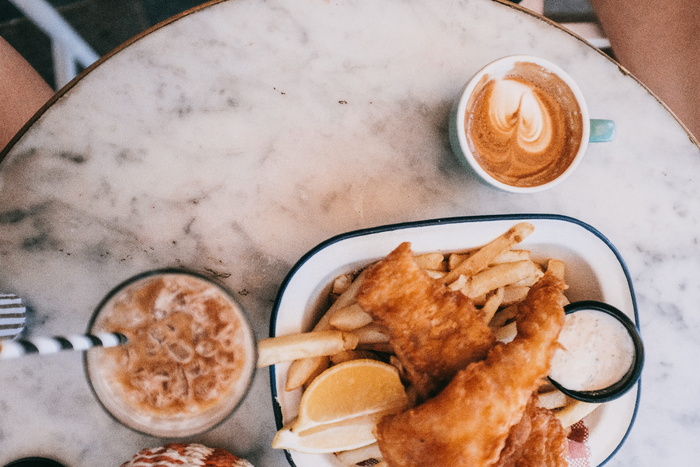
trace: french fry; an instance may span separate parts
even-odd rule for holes
[[[462,291],[468,284],[468,279],[465,275],[460,275],[455,281],[448,285],[448,288],[454,291]]]
[[[451,271],[455,269],[458,265],[467,259],[470,255],[474,253],[474,251],[463,253],[453,253],[449,255],[447,262],[448,270]]]
[[[504,251],[509,249],[514,245],[521,242],[534,231],[534,226],[528,223],[523,222],[515,225],[506,232],[479,249],[471,255],[447,274],[444,279],[444,283],[450,283],[457,279],[461,273],[466,276],[472,276],[484,269],[498,256]]]
[[[552,273],[556,277],[564,281],[565,275],[565,264],[563,261],[556,259],[549,259],[547,263],[546,270]]]
[[[326,326],[327,322],[336,310],[347,307],[354,303],[358,292],[364,280],[365,273],[364,269],[355,279],[345,292],[339,296],[337,300],[331,305],[319,322],[320,325],[322,321],[326,320]]]
[[[562,425],[565,429],[573,425],[587,416],[602,404],[588,403],[580,401],[574,401],[562,409],[554,412],[555,417],[559,419]]]
[[[514,261],[524,261],[530,259],[530,250],[517,250],[509,249],[503,251],[490,262],[489,265],[504,263],[511,263]],[[465,253],[452,253],[447,259],[447,266],[450,271],[457,267],[460,263],[476,252],[476,250]]]
[[[353,303],[352,305],[336,310],[330,315],[329,322],[333,328],[343,331],[352,331],[371,323],[373,321],[372,317],[361,308],[359,304]]]
[[[316,365],[311,371],[305,381],[300,383],[305,390],[308,385],[318,376],[331,366],[331,361],[329,356],[318,357],[319,362]],[[296,362],[307,362],[307,361],[312,363],[317,360],[316,358],[312,359],[311,358],[307,359],[302,359],[294,361]],[[288,377],[287,381],[294,382],[293,379],[291,381]]]
[[[476,307],[483,307],[486,303],[487,299],[490,294],[484,294],[478,297],[471,298],[471,300]],[[468,289],[465,287],[464,289],[459,292],[462,292],[465,296],[466,294]]]
[[[485,323],[489,323],[491,321],[501,304],[503,300],[504,294],[504,290],[502,287],[497,289],[495,293],[491,294],[486,300],[485,303],[481,309]]]
[[[516,262],[499,264],[491,267],[471,277],[468,282],[465,294],[471,298],[478,297],[498,288],[509,285],[541,272],[535,263],[531,261],[518,261]]]
[[[330,329],[330,317],[338,310],[344,308],[353,304],[364,279],[364,270],[358,276],[346,290],[345,292],[341,294],[329,308],[321,317],[313,329],[313,331],[317,331]]]
[[[335,365],[348,361],[353,360],[362,359],[381,360],[376,353],[366,350],[346,350],[338,353],[334,355],[330,356],[330,361]]]
[[[557,409],[564,407],[570,403],[572,400],[560,391],[556,390],[553,390],[538,394],[538,406],[552,410]]]
[[[491,261],[491,265],[517,261],[531,260],[531,253],[529,250],[517,249],[507,249]]]
[[[516,322],[512,322],[508,324],[495,330],[494,333],[496,340],[505,343],[507,343],[513,340],[517,334]]]
[[[531,253],[529,250],[515,249],[506,249],[492,260],[489,265],[501,264],[501,263],[518,261],[531,259]],[[447,262],[448,270],[453,270],[463,261],[469,257],[474,251],[470,252],[464,253],[454,253],[449,256]]]
[[[292,391],[307,384],[322,372],[330,366],[330,359],[327,355],[322,357],[306,358],[293,361],[288,370],[285,386],[285,391]]]
[[[504,289],[503,306],[507,306],[512,305],[518,303],[524,299],[531,288],[527,286],[521,286],[511,285],[503,288]]]
[[[501,309],[492,319],[489,325],[492,328],[499,328],[505,326],[507,322],[515,318],[517,311],[517,305],[512,305]],[[505,290],[508,288],[504,288],[504,297],[505,295]]]
[[[367,325],[351,331],[358,339],[360,344],[375,344],[388,343],[389,341],[387,330],[385,327],[375,323],[371,323]]]
[[[533,270],[533,274],[511,284],[509,286],[516,287],[530,287],[534,285],[544,274],[538,267],[536,270]],[[535,263],[531,263],[536,265]]]
[[[427,253],[425,254],[416,255],[414,258],[416,262],[421,269],[432,270],[440,271],[446,268],[444,261],[444,256],[439,253]]]
[[[355,466],[358,464],[370,459],[374,459],[381,460],[383,457],[378,447],[377,443],[376,443],[360,448],[336,453],[336,457],[344,464],[348,466]]]
[[[258,342],[258,368],[275,364],[304,358],[330,356],[344,350],[353,349],[357,346],[359,339],[355,334],[334,330],[323,330],[275,337],[264,339]]]
[[[556,277],[564,281],[565,279],[565,274],[566,266],[564,262],[560,260],[556,259],[548,259],[546,266],[546,271],[552,273]],[[568,298],[564,295],[562,301],[562,306],[566,306],[569,302]]]
[[[434,279],[438,280],[444,278],[447,273],[445,271],[431,270],[426,270],[428,269],[424,270],[428,276]]]
[[[329,359],[326,357],[315,357],[292,361],[289,367],[285,384],[285,390],[291,391],[303,386],[311,377],[328,367]],[[341,294],[320,319],[313,329],[315,331],[325,330],[330,329],[330,317],[336,310],[347,307],[353,303],[361,285],[364,279],[364,270],[355,279],[343,294]]]
[[[332,289],[332,293],[336,295],[340,295],[346,291],[351,285],[354,280],[354,275],[350,273],[346,274],[343,274],[337,277],[333,282]]]

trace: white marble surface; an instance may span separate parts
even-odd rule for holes
[[[700,250],[700,149],[666,109],[635,80],[599,52],[535,16],[491,0],[404,1],[238,0],[213,5],[176,21],[132,43],[82,77],[48,108],[7,154],[0,167],[0,288],[23,295],[34,312],[32,334],[83,332],[98,300],[115,284],[141,270],[164,266],[181,266],[218,275],[235,292],[253,319],[257,336],[266,337],[270,310],[279,285],[294,262],[319,241],[348,230],[395,222],[461,215],[516,213],[556,213],[576,217],[596,227],[617,246],[632,274],[647,351],[640,411],[629,439],[609,465],[694,465],[697,457],[692,441],[700,436],[699,373],[693,360],[699,354]],[[577,80],[588,100],[592,117],[615,119],[618,138],[612,143],[590,145],[586,159],[564,185],[533,195],[506,194],[484,185],[457,163],[449,148],[446,128],[449,108],[470,75],[491,59],[514,53],[538,54],[559,64]],[[0,363],[0,464],[25,455],[50,455],[70,466],[117,466],[137,450],[162,442],[132,432],[107,417],[91,394],[78,353]],[[195,440],[236,451],[259,466],[286,466],[285,456],[268,448],[275,430],[266,371],[262,371],[241,409],[223,425]]]

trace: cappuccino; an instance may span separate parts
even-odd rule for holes
[[[185,437],[204,431],[224,419],[235,407],[246,392],[255,367],[255,345],[253,335],[241,310],[223,289],[200,276],[174,271],[148,275],[127,284],[106,300],[99,309],[91,331],[119,332],[128,337],[128,344],[110,349],[96,349],[87,356],[87,367],[91,383],[99,399],[108,411],[124,424],[139,431],[162,437]]]
[[[519,60],[506,72],[497,74],[485,73],[476,84],[467,102],[464,117],[464,130],[467,143],[475,160],[485,172],[499,182],[514,187],[535,187],[547,184],[559,178],[575,162],[585,138],[584,133],[586,118],[583,114],[578,98],[569,85],[556,73],[538,64]]]

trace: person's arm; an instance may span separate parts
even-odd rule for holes
[[[610,41],[616,59],[665,103],[691,131],[696,138],[700,140],[700,2],[696,0],[590,0],[601,24]]]
[[[11,139],[47,100],[53,95],[53,91],[30,64],[10,45],[4,39],[0,38],[0,151],[4,148]]]

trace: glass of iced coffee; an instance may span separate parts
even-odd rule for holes
[[[124,425],[143,433],[164,438],[183,438],[209,430],[225,419],[239,404],[249,388],[256,366],[256,347],[254,335],[244,312],[227,290],[205,276],[181,270],[157,270],[141,274],[119,285],[104,299],[95,312],[89,332],[118,332],[127,336],[128,342],[120,347],[94,349],[86,354],[85,360],[88,379],[98,399],[107,411]]]

